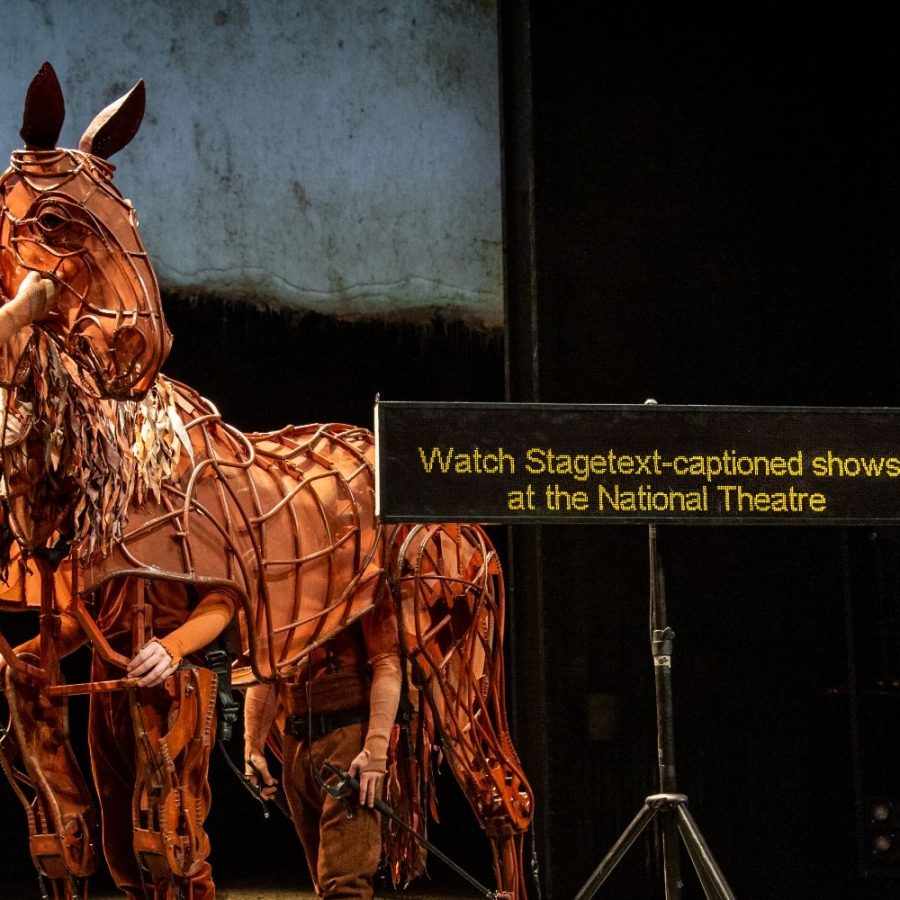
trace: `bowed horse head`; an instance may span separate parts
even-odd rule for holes
[[[45,63],[32,81],[26,97],[21,135],[26,148],[12,152],[10,168],[0,176],[0,289],[7,300],[35,284],[41,284],[42,302],[29,304],[32,313],[24,324],[39,327],[94,380],[101,394],[117,399],[141,398],[152,385],[170,349],[171,335],[164,321],[157,280],[138,232],[136,211],[111,183],[115,167],[107,159],[128,144],[137,132],[144,114],[145,96],[141,80],[129,92],[100,112],[83,133],[77,151],[56,147],[66,110],[59,81],[50,63]]]

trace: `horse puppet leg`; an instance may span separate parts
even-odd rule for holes
[[[95,811],[90,794],[72,750],[69,738],[67,698],[47,695],[45,682],[9,668],[5,670],[5,695],[9,710],[9,727],[0,727],[0,766],[25,810],[30,835],[29,850],[44,887],[51,890],[54,900],[69,900],[87,894],[87,879],[95,870],[94,838],[97,832]]]
[[[522,844],[533,814],[533,795],[508,732],[503,672],[504,588],[498,557],[486,533],[476,525],[420,525],[398,529],[392,538],[390,583],[401,624],[401,641],[416,680],[440,734],[449,765],[491,842],[495,874],[500,894],[521,900],[526,898]]]
[[[183,667],[178,670],[159,688],[129,690],[129,703],[136,742],[137,770],[132,806],[134,848],[145,878],[153,885],[154,900],[205,900],[214,896],[210,867],[207,861],[211,846],[203,825],[210,808],[210,791],[207,776],[215,729],[216,677],[208,668]]]

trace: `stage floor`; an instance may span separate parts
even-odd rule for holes
[[[295,888],[253,887],[234,887],[223,886],[217,887],[216,900],[315,900],[315,894],[309,891]],[[376,900],[469,900],[481,896],[475,893],[449,893],[442,891],[424,893],[419,889],[412,887],[407,891],[376,894]],[[121,900],[122,894],[103,893],[91,896],[93,900]]]
[[[217,886],[217,900],[315,900],[315,896],[310,890],[293,886],[231,886],[224,884]],[[467,892],[465,888],[459,890],[437,885],[413,885],[406,891],[389,891],[376,894],[376,900],[472,900],[480,895],[473,890]],[[40,896],[35,884],[16,886],[0,884],[0,900],[37,900]],[[121,900],[122,894],[102,891],[98,894],[91,893],[91,900]]]

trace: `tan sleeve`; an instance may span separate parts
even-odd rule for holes
[[[73,614],[64,608],[59,615],[59,630],[55,640],[58,657],[64,657],[70,654],[80,647],[87,643],[88,639],[80,624]],[[14,648],[18,654],[27,653],[39,657],[41,643],[39,634]]]
[[[251,752],[262,752],[264,746],[278,709],[278,699],[276,685],[254,685],[245,692],[244,717],[244,733],[245,759],[249,759]]]
[[[393,604],[389,598],[385,598],[375,606],[373,610],[360,619],[363,637],[369,662],[374,663],[379,657],[387,655],[399,655],[400,648],[399,639],[398,622]]]
[[[215,591],[211,591],[205,595],[186,621],[159,641],[169,654],[176,665],[187,655],[206,646],[222,632],[234,615],[234,604],[229,595]]]
[[[401,686],[401,673],[399,656],[394,653],[380,656],[372,662],[373,677],[370,695],[370,710],[369,725],[363,749],[368,750],[369,760],[363,770],[384,772],[386,768],[388,743],[395,719],[399,702]]]

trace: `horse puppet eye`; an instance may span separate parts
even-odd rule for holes
[[[45,205],[42,210],[38,211],[34,216],[33,221],[38,229],[43,235],[48,236],[58,233],[60,229],[68,223],[68,218],[64,210],[55,205]]]
[[[42,230],[47,231],[52,231],[61,227],[65,221],[62,217],[52,212],[44,212],[38,219],[38,223]]]

